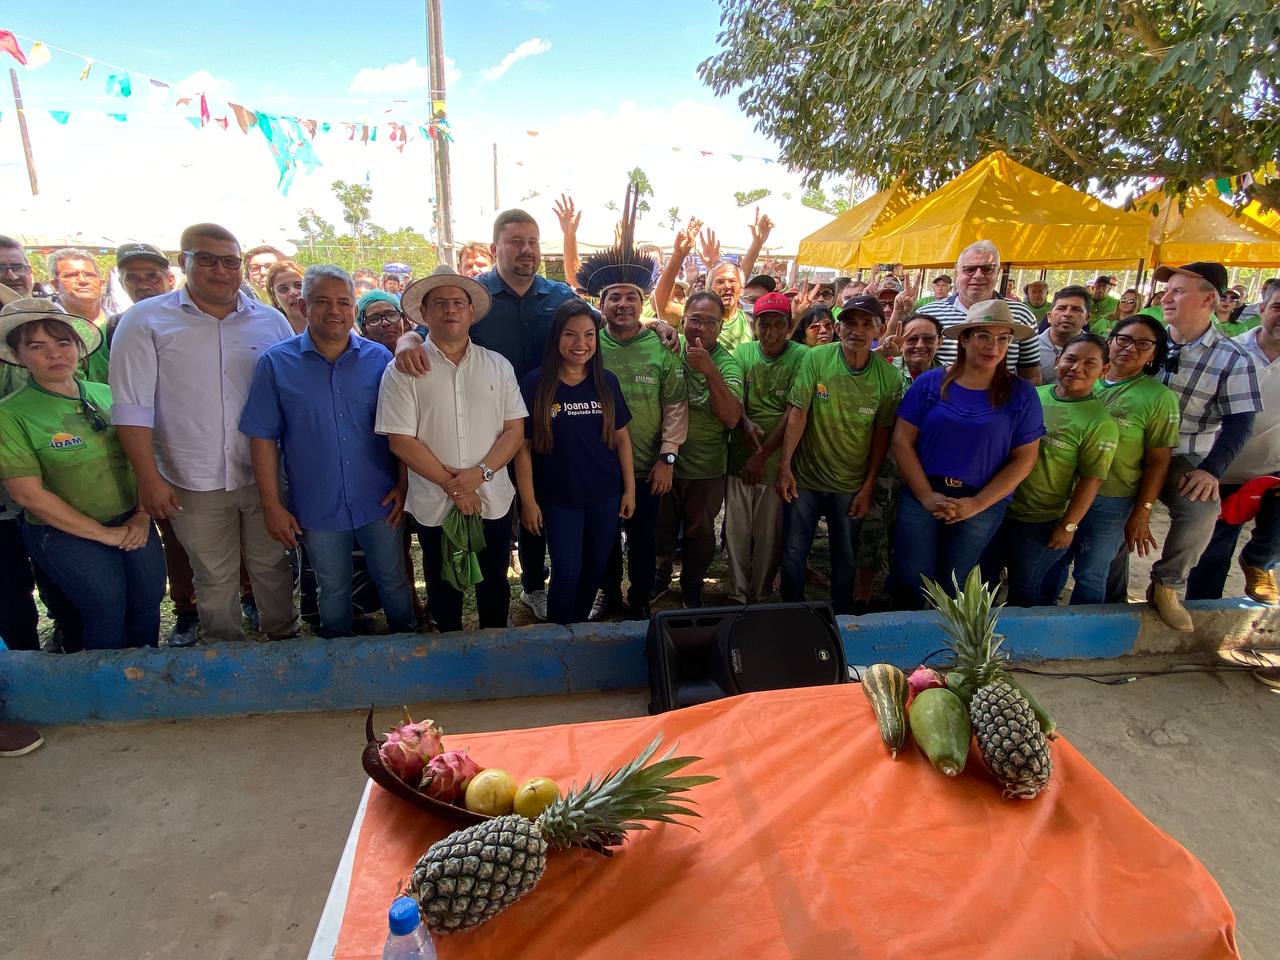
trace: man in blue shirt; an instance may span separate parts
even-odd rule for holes
[[[305,272],[303,298],[307,327],[300,333],[269,348],[259,360],[239,429],[251,438],[251,456],[269,535],[289,548],[303,538],[317,578],[322,636],[349,636],[352,631],[352,553],[355,542],[363,550],[392,632],[411,632],[416,628],[411,591],[404,564],[403,515],[406,479],[385,438],[373,432],[380,382],[391,356],[384,347],[354,334],[355,300],[353,280],[337,266],[312,266]],[[283,455],[293,513],[282,504],[278,479],[279,450]]]

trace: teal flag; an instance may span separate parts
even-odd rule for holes
[[[49,113],[56,122],[64,126],[68,122],[70,111],[50,110]]]
[[[130,76],[126,71],[121,73],[113,73],[108,76],[106,80],[106,90],[109,95],[114,95],[122,97],[130,97],[132,92]]]

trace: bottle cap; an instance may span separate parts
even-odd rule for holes
[[[389,924],[391,933],[397,935],[406,935],[415,931],[420,924],[420,916],[418,904],[412,897],[400,897],[394,901],[389,910]]]

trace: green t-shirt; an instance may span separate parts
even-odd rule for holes
[[[1230,338],[1236,337],[1260,325],[1260,316],[1255,314],[1248,317],[1242,317],[1238,320],[1225,322],[1214,320],[1214,325],[1221,334]]]
[[[1145,462],[1147,450],[1155,448],[1177,448],[1179,441],[1180,410],[1176,393],[1144,372],[1124,380],[1111,383],[1100,379],[1095,385],[1094,392],[1118,427],[1118,440],[1109,475],[1099,491],[1100,496],[1116,497],[1133,496],[1137,491]]]
[[[82,364],[80,376],[90,381],[102,384],[108,384],[109,349],[103,328],[100,346],[86,357],[87,374]],[[0,363],[0,397],[5,397],[24,387],[29,381],[29,373],[25,367],[6,363]],[[76,315],[66,317],[87,341],[89,336],[86,329],[94,325]]]
[[[86,397],[95,404],[109,428],[96,432],[89,417],[81,411],[80,399],[54,395],[32,383],[0,401],[0,478],[40,476],[45,488],[85,515],[101,522],[131,511],[138,505],[135,479],[114,427],[110,426],[111,394],[107,385],[82,381]],[[27,521],[38,524],[41,520],[28,511]]]
[[[735,354],[743,372],[745,413],[763,432],[766,440],[772,434],[788,410],[787,400],[793,381],[808,348],[795,341],[788,340],[783,351],[778,357],[771,359],[764,357],[758,340],[740,344]],[[753,449],[741,430],[735,430],[732,435],[730,448],[729,473],[738,475]],[[774,483],[781,452],[780,446],[770,457],[766,466],[764,482]]]
[[[729,430],[717,418],[712,408],[710,391],[704,376],[683,363],[689,406],[688,434],[677,458],[675,476],[681,479],[707,479],[725,476],[727,471]],[[742,369],[735,357],[718,342],[710,355],[731,393],[740,400],[743,395],[743,380]],[[688,345],[681,336],[680,347],[681,361],[686,357]]]
[[[875,427],[892,427],[903,390],[903,374],[873,352],[868,364],[858,371],[851,370],[846,361],[841,343],[831,343],[807,351],[793,382],[787,403],[809,413],[806,429],[792,460],[792,470],[798,487],[825,492],[856,493],[866,480],[868,458]]]
[[[915,306],[915,310],[929,303],[936,301],[938,298],[932,295],[929,295],[916,301]]]
[[[599,337],[601,355],[605,368],[617,376],[632,417],[627,427],[632,442],[634,474],[640,477],[646,476],[656,461],[661,443],[663,412],[665,406],[683,401],[687,398],[682,361],[662,344],[657,334],[651,330],[643,330],[629,341],[619,341],[609,334],[607,327],[602,327]]]
[[[1065,512],[1079,477],[1106,478],[1110,471],[1117,440],[1118,428],[1102,403],[1095,396],[1065,400],[1056,396],[1054,384],[1037,387],[1043,411],[1046,434],[1040,441],[1037,461],[1030,474],[1016,489],[1007,514],[1014,519],[1026,522],[1043,522],[1060,518]]]
[[[723,321],[721,332],[718,339],[718,343],[732,354],[739,345],[753,340],[753,332],[751,324],[751,319],[743,309],[739,308],[734,314]]]
[[[1028,303],[1023,302],[1035,317],[1038,323],[1046,317],[1052,308],[1052,303],[1047,301],[1039,306],[1033,306]]]
[[[1119,305],[1119,298],[1109,294],[1098,300],[1089,298],[1089,322],[1091,326],[1095,321],[1100,320],[1110,321]]]

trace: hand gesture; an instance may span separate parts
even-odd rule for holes
[[[762,216],[759,211],[759,207],[755,207],[754,220],[750,230],[753,245],[763,246],[767,241],[770,235],[774,225],[770,218],[766,215]]]
[[[714,232],[709,228],[705,228],[699,236],[699,253],[707,270],[709,270],[720,261],[721,255],[719,242]]]
[[[562,232],[565,236],[575,235],[581,218],[581,212],[577,211],[571,198],[566,194],[562,193],[559,199],[553,206],[553,211],[559,221]]]
[[[702,346],[701,337],[694,337],[686,352],[686,360],[689,366],[699,373],[705,376],[714,371],[716,368],[708,350]]]
[[[689,221],[685,228],[676,233],[673,243],[673,258],[683,260],[689,256],[693,251],[698,230],[701,226],[701,221],[694,218]]]
[[[893,316],[885,326],[884,331],[879,339],[876,350],[885,359],[891,359],[902,354],[902,320],[897,318],[896,307]]]
[[[961,497],[959,498],[947,498],[944,502],[944,508],[949,508],[949,515],[946,519],[947,524],[952,524],[964,521],[981,512],[975,499],[971,497]]]
[[[893,304],[891,316],[901,321],[911,313],[915,306],[917,298],[918,290],[914,285],[908,284],[903,291],[896,296]]]
[[[143,512],[139,511],[132,515],[126,523],[121,527],[125,532],[119,545],[120,549],[127,551],[136,550],[146,545],[151,528],[151,518]]]
[[[798,322],[808,310],[812,307],[813,295],[815,287],[806,281],[801,284],[800,288],[792,301],[792,315]]]

